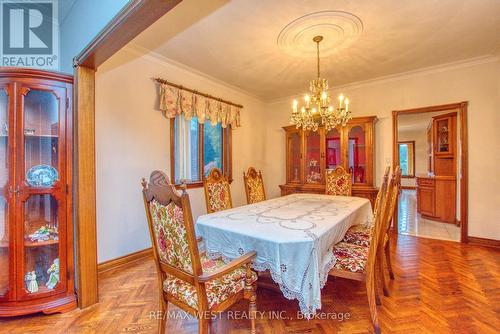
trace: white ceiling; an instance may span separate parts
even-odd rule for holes
[[[135,39],[133,43],[242,89],[265,100],[271,100],[303,93],[311,79],[316,75],[315,56],[298,56],[278,46],[278,36],[284,27],[307,14],[323,11],[339,11],[349,13],[360,20],[362,24],[359,36],[349,37],[344,25],[330,30],[338,24],[334,17],[328,26],[328,18],[321,18],[322,24],[312,28],[314,20],[304,19],[303,26],[294,27],[298,31],[303,30],[310,34],[325,32],[325,42],[321,44],[329,48],[322,59],[322,75],[330,80],[330,85],[335,86],[491,54],[498,54],[500,50],[500,0],[414,0],[410,1],[392,0],[301,0],[214,0],[208,1],[184,0],[179,5]],[[304,48],[304,38],[299,42],[293,42],[285,47]],[[315,47],[311,40],[310,47],[313,52]],[[344,45],[335,49],[335,44]]]

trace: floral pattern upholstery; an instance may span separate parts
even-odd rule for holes
[[[159,256],[160,260],[169,264],[174,267],[185,271],[189,273],[193,273],[189,246],[187,236],[187,232],[184,223],[183,213],[182,209],[172,202],[165,206],[153,199],[150,203],[150,208],[153,228]]]
[[[336,259],[336,262],[333,268],[345,271],[349,271],[355,273],[360,273],[364,272],[368,258],[368,247],[360,246],[355,244],[344,242],[340,242],[333,247],[333,254]]]
[[[206,283],[206,289],[209,309],[212,309],[235,294],[244,289],[246,274],[246,267],[243,266],[219,278]],[[195,287],[173,276],[167,274],[166,278],[163,283],[163,290],[168,293],[181,302],[195,309],[198,309],[198,296]],[[225,265],[221,259],[213,260],[203,255],[200,258],[202,264],[203,272],[208,273],[212,272]],[[252,284],[258,279],[256,273],[252,271]]]
[[[226,180],[222,180],[219,182],[207,183],[208,200],[208,204],[211,212],[215,212],[223,210],[230,209],[231,207],[231,203],[229,189],[229,185]]]
[[[258,176],[254,178],[249,176],[246,180],[246,184],[248,191],[248,200],[249,204],[260,202],[265,200],[266,198],[265,197],[264,186],[262,178]]]
[[[344,196],[351,196],[352,184],[351,175],[347,173],[343,167],[338,166],[334,170],[330,170],[330,169],[326,171],[326,185],[325,192],[327,195]]]
[[[372,226],[362,224],[358,224],[351,227],[347,232],[344,237],[342,241],[348,243],[355,244],[360,246],[369,247],[370,241],[372,230]]]
[[[372,228],[364,225],[356,225],[351,227],[348,231],[344,237],[343,242],[349,243],[369,248],[370,243],[370,239],[372,231]],[[384,247],[389,241],[389,236],[386,232],[384,239]]]

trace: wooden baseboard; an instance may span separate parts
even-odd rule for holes
[[[118,258],[106,261],[98,264],[98,274],[114,269],[128,266],[137,261],[149,258],[153,256],[152,248],[148,248],[143,250],[132,253]]]
[[[477,245],[489,247],[500,248],[500,240],[488,239],[487,238],[473,237],[469,236],[468,239],[467,238],[469,244],[473,245]]]

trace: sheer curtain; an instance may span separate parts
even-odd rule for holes
[[[188,181],[196,181],[199,179],[198,170],[198,125],[197,118],[192,118],[187,121],[182,113],[175,118],[175,154],[175,182],[178,183],[185,178]]]

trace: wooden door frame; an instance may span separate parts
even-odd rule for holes
[[[460,129],[459,136],[461,151],[461,158],[460,156],[461,165],[460,174],[461,172],[460,187],[460,214],[461,236],[461,243],[468,243],[468,142],[467,121],[468,101],[463,101],[463,102],[440,105],[418,108],[402,110],[396,110],[392,111],[393,150],[393,168],[399,165],[398,136],[398,116],[406,114],[424,113],[450,110],[458,110],[459,112]]]
[[[74,59],[75,76],[74,89],[74,150],[75,170],[74,175],[75,185],[73,193],[75,206],[75,217],[77,266],[76,270],[77,276],[76,284],[78,296],[78,304],[80,308],[85,308],[98,303],[98,283],[96,219],[96,183],[95,160],[95,71],[107,60],[126,45],[134,38],[181,2],[183,0],[133,0],[128,3],[112,20]]]

